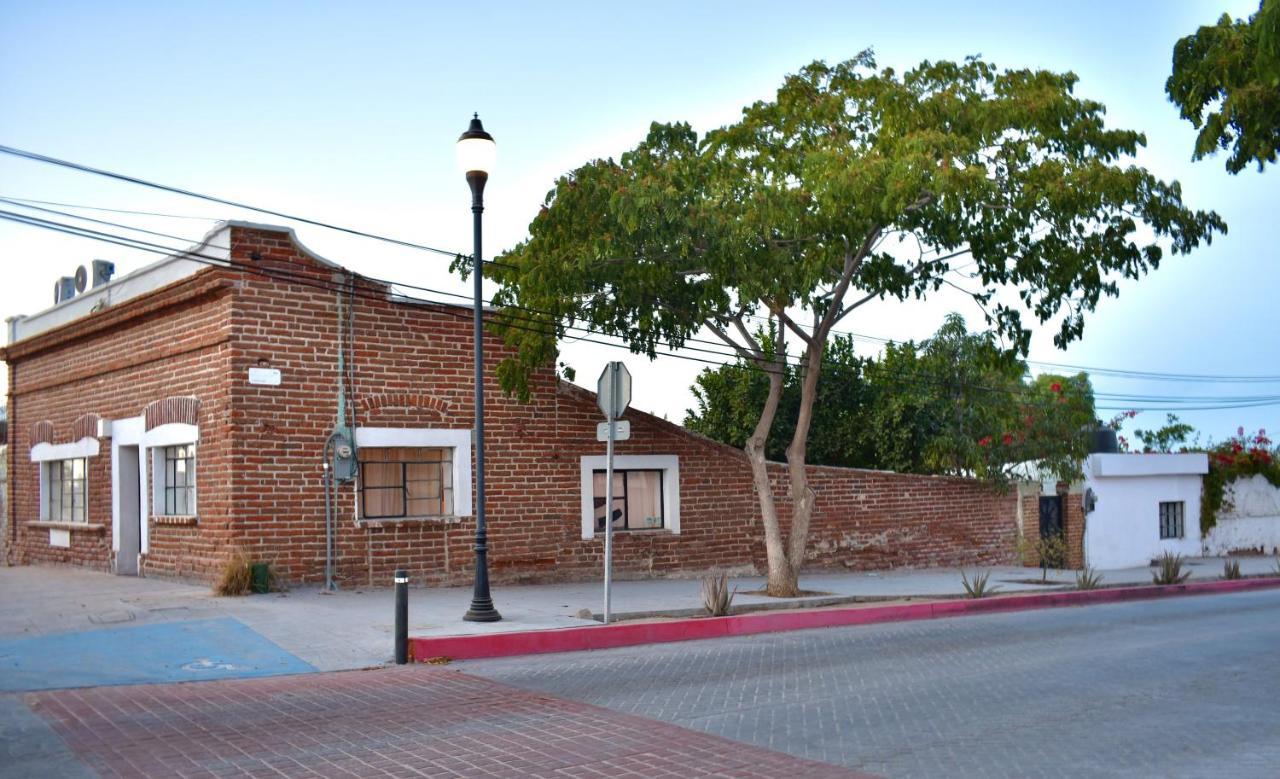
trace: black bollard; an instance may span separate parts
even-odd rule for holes
[[[395,664],[406,664],[408,660],[408,637],[407,632],[408,610],[408,591],[409,576],[406,570],[396,570],[394,575],[395,589]]]

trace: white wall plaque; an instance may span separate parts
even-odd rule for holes
[[[250,385],[280,386],[282,377],[280,369],[266,368],[255,368],[248,369],[248,377]]]

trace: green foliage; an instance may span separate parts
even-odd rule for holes
[[[1266,162],[1275,163],[1280,146],[1280,0],[1263,0],[1257,12],[1246,20],[1234,20],[1225,13],[1214,26],[1202,26],[1193,34],[1180,39],[1174,46],[1172,73],[1166,83],[1166,91],[1171,101],[1179,107],[1182,116],[1200,130],[1195,144],[1194,159],[1199,159],[1220,149],[1231,151],[1225,166],[1230,173],[1237,173],[1254,161],[1261,172]]]
[[[1104,577],[1096,569],[1086,566],[1077,573],[1075,578],[1076,588],[1080,590],[1094,590],[1100,587]]]
[[[1023,354],[1031,337],[1020,316],[1025,307],[1038,321],[1059,320],[1055,341],[1060,347],[1082,336],[1085,315],[1104,297],[1118,294],[1118,278],[1136,279],[1160,264],[1166,249],[1185,254],[1227,228],[1217,213],[1187,209],[1178,183],[1165,183],[1131,161],[1146,139],[1138,132],[1106,128],[1103,104],[1075,96],[1076,75],[1026,69],[1004,70],[981,60],[926,62],[904,72],[878,68],[871,52],[834,64],[817,61],[788,76],[773,98],[748,105],[737,122],[701,136],[686,123],[652,124],[646,139],[618,159],[594,160],[559,178],[529,229],[530,235],[488,269],[499,283],[494,324],[513,349],[497,370],[503,389],[527,398],[532,376],[552,364],[567,327],[579,323],[625,339],[632,351],[653,358],[659,348],[677,348],[706,327],[756,368],[777,371],[789,339],[799,340],[804,382],[788,454],[793,515],[786,553],[792,575],[801,565],[812,502],[803,469],[830,335],[837,324],[869,300],[925,298],[950,281],[953,258],[964,255],[973,298],[985,308],[989,328]],[[782,570],[773,497],[760,495],[770,570]],[[772,347],[752,336],[743,319],[756,313],[774,320],[779,337]],[[993,301],[996,290],[1017,288],[1021,307]],[[793,316],[813,322],[806,331]],[[773,419],[760,416],[766,433]]]
[[[998,591],[1000,587],[989,585],[990,572],[976,573],[971,581],[966,572],[962,569],[960,573],[966,598],[977,599],[988,596]]]
[[[952,313],[935,336],[921,343],[888,344],[881,358],[858,357],[849,337],[836,337],[826,355],[807,460],[817,464],[931,474],[976,475],[1001,481],[1013,466],[1027,463],[1070,480],[1088,449],[1084,431],[1094,418],[1093,395],[1087,376],[1042,376],[1031,382],[1024,381],[1025,363],[1009,357],[988,334],[968,334],[963,318]],[[740,360],[717,369],[703,369],[693,389],[698,408],[685,416],[685,427],[722,442],[742,448],[751,435],[768,391],[767,374]],[[781,461],[793,432],[801,395],[801,374],[788,366],[779,414],[765,449],[770,458]],[[761,333],[760,340],[772,347],[774,335]]]
[[[712,574],[703,577],[701,587],[701,596],[704,607],[709,616],[725,616],[730,613],[734,592],[729,589],[728,574],[723,572],[718,574]]]
[[[1180,451],[1186,451],[1186,444],[1189,438],[1194,431],[1194,427],[1189,424],[1181,422],[1176,414],[1166,414],[1166,425],[1158,429],[1152,430],[1135,430],[1134,435],[1143,442],[1143,451],[1148,453],[1152,452],[1167,453],[1175,451],[1175,446]]]
[[[1227,580],[1236,580],[1242,578],[1242,576],[1239,562],[1228,558],[1224,563],[1223,578]]]
[[[827,350],[823,367],[824,377],[814,406],[815,422],[809,442],[808,461],[819,464],[852,467],[877,467],[867,415],[873,407],[878,388],[869,378],[876,362],[856,356],[852,337],[841,336],[834,339]],[[742,449],[752,434],[769,390],[767,374],[752,364],[738,360],[719,368],[702,370],[692,390],[698,409],[687,413],[683,426],[703,435]],[[766,456],[781,462],[794,432],[801,400],[802,375],[793,365],[783,367],[784,383],[777,420],[767,439]],[[776,339],[776,328],[756,335],[770,351]]]
[[[1225,508],[1225,486],[1238,479],[1260,474],[1273,486],[1280,487],[1280,447],[1271,448],[1272,442],[1266,435],[1265,429],[1260,429],[1257,433],[1246,434],[1242,426],[1235,436],[1214,447],[1208,454],[1209,470],[1203,478],[1200,522],[1202,536],[1207,534],[1216,523],[1218,514]]]
[[[1069,552],[1066,540],[1062,532],[1047,536],[1037,537],[1030,545],[1038,558],[1042,573],[1042,582],[1047,581],[1047,569],[1052,568],[1059,569],[1065,567],[1067,563]]]
[[[1170,585],[1184,583],[1191,575],[1191,570],[1183,571],[1184,560],[1180,554],[1174,555],[1166,551],[1156,561],[1156,570],[1153,574],[1153,583],[1157,585]]]

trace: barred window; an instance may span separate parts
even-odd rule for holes
[[[1185,506],[1184,502],[1160,502],[1159,507],[1160,539],[1180,539],[1184,537],[1184,516]]]
[[[44,520],[62,522],[87,522],[87,460],[83,458],[49,461],[42,464],[45,481],[44,503],[42,512]]]
[[[193,444],[177,445],[163,448],[163,472],[161,476],[163,488],[163,505],[161,514],[168,516],[192,516],[196,514],[195,448]]]
[[[359,449],[361,516],[366,519],[448,516],[453,515],[453,449],[432,447],[365,447]]]

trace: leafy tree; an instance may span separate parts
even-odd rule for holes
[[[1059,345],[1077,338],[1100,297],[1117,295],[1116,275],[1137,278],[1161,261],[1165,240],[1175,254],[1188,252],[1226,227],[1217,214],[1186,209],[1178,184],[1162,182],[1140,167],[1122,164],[1146,139],[1138,132],[1105,128],[1102,104],[1074,96],[1075,75],[999,68],[977,59],[922,64],[903,73],[877,67],[867,52],[840,64],[813,63],[785,80],[774,99],[749,105],[738,122],[700,136],[687,124],[653,124],[646,139],[618,160],[594,160],[560,178],[531,224],[529,238],[502,256],[492,272],[501,283],[496,324],[517,354],[498,368],[504,388],[527,394],[530,374],[555,359],[557,338],[577,322],[626,338],[633,351],[654,357],[659,346],[677,348],[704,327],[769,377],[757,423],[744,445],[759,500],[768,562],[768,592],[795,595],[816,497],[804,469],[815,407],[831,330],[869,300],[923,298],[946,282],[951,260],[964,255],[980,288],[969,293],[989,309],[989,325],[1022,351],[1030,339],[1016,307],[991,301],[999,286],[1016,287],[1024,306],[1041,321],[1060,315]],[[766,464],[766,445],[782,400],[788,339],[798,342],[799,400],[786,458],[791,521],[784,537]],[[767,316],[779,336],[767,345],[744,324],[752,313]]]
[[[877,389],[868,376],[876,362],[856,355],[852,337],[838,336],[828,347],[824,368],[826,375],[819,388],[809,455],[810,462],[824,465],[873,468],[880,467],[874,451],[874,442],[869,418]],[[743,448],[753,433],[769,390],[769,375],[752,364],[740,359],[714,369],[703,369],[692,389],[698,409],[687,412],[684,422],[686,428],[733,446]],[[789,362],[783,369],[783,388],[775,423],[767,438],[766,455],[770,460],[780,461],[793,434],[803,380]],[[771,349],[775,335],[762,332],[756,336]]]
[[[1214,26],[1201,26],[1196,33],[1178,40],[1173,51],[1172,73],[1166,83],[1166,94],[1180,108],[1181,116],[1199,129],[1193,157],[1197,160],[1220,149],[1231,151],[1225,166],[1233,175],[1255,161],[1260,172],[1267,162],[1275,163],[1280,146],[1280,0],[1263,0],[1257,12],[1246,20],[1234,20],[1225,13]]]
[[[963,318],[952,313],[934,336],[921,343],[888,344],[880,359],[856,357],[850,338],[837,336],[828,351],[814,415],[808,461],[818,464],[935,474],[978,476],[1002,482],[1027,463],[1072,478],[1088,447],[1084,434],[1094,417],[1092,390],[1086,377],[1042,376],[1029,383],[1023,382],[1026,364],[1009,356],[988,334],[968,334]],[[685,417],[686,427],[730,445],[745,446],[768,390],[767,375],[741,360],[701,373],[693,390],[699,407]],[[786,422],[795,418],[802,381],[797,371],[787,368],[777,420],[765,448],[769,459],[781,459],[793,430]]]
[[[1133,435],[1142,441],[1144,452],[1168,453],[1175,451],[1175,447],[1185,451],[1185,445],[1194,431],[1194,426],[1180,421],[1178,416],[1174,414],[1166,414],[1166,425],[1157,429],[1149,430],[1135,429]]]

